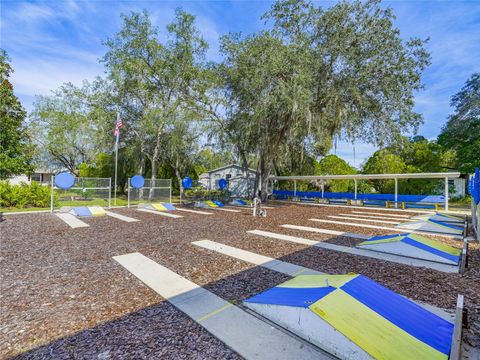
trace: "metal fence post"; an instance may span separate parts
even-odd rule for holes
[[[127,183],[127,208],[130,208],[130,186],[131,188],[130,182],[130,178],[128,178]]]
[[[53,213],[54,205],[54,181],[55,175],[53,175],[51,179],[51,201],[50,212]]]
[[[112,191],[111,186],[111,178],[109,178],[109,190],[108,195],[109,193],[108,202],[109,205],[108,206],[109,210],[111,207],[111,189]]]

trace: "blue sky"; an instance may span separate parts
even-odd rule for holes
[[[251,33],[265,26],[260,16],[271,7],[271,1],[55,1],[20,1],[2,0],[0,7],[0,47],[9,52],[15,72],[12,78],[15,91],[27,110],[31,110],[35,95],[46,94],[66,81],[79,85],[84,79],[91,80],[105,71],[98,61],[106,51],[101,42],[119,30],[121,25],[120,14],[148,9],[155,24],[164,32],[165,25],[172,20],[175,8],[180,7],[196,15],[198,25],[210,46],[208,57],[218,61],[218,39],[223,33],[234,32]],[[397,17],[396,24],[405,40],[413,36],[431,39],[427,46],[432,55],[432,65],[424,72],[425,89],[416,94],[416,110],[423,114],[425,122],[418,133],[430,139],[435,139],[452,110],[449,105],[450,97],[459,90],[472,73],[480,71],[480,0],[467,1],[384,1],[382,6],[392,6]],[[356,158],[354,163],[352,144],[339,142],[335,153],[358,167],[376,149],[370,145],[359,143],[355,146]],[[330,6],[332,1],[315,1],[324,6]]]

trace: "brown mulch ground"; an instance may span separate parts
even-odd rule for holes
[[[183,219],[172,219],[128,209],[117,209],[113,211],[143,220],[136,223],[126,223],[109,217],[85,219],[90,228],[71,229],[59,219],[49,214],[10,215],[0,225],[1,238],[0,259],[1,306],[0,319],[0,358],[14,357],[24,359],[50,358],[61,359],[94,358],[235,359],[239,356],[140,282],[112,260],[112,256],[138,251],[229,301],[239,301],[288,279],[285,275],[193,246],[191,241],[208,239],[330,273],[361,273],[410,298],[448,309],[454,309],[457,294],[464,293],[469,314],[464,339],[469,345],[480,347],[480,246],[471,242],[469,270],[463,275],[447,274],[432,270],[412,267],[250,235],[245,231],[260,229],[352,246],[352,239],[280,228],[281,224],[293,224],[374,235],[388,233],[387,231],[312,222],[309,218],[325,218],[329,215],[348,212],[346,208],[303,206],[288,206],[281,204],[277,208],[268,210],[268,218],[253,218],[246,209],[240,213],[216,212],[211,216],[182,213]],[[456,245],[456,240],[445,240]]]

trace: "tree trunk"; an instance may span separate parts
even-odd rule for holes
[[[180,197],[182,200],[183,196],[183,188],[181,174],[180,170],[179,161],[178,157],[177,156],[174,168],[175,172],[175,175],[179,184]]]
[[[160,132],[157,134],[157,138],[156,143],[152,157],[152,169],[150,189],[149,196],[149,201],[152,201],[154,193],[155,181],[157,177],[158,163],[159,154],[160,150],[160,137],[161,133]]]

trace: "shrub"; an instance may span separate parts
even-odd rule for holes
[[[33,207],[48,207],[50,204],[50,187],[33,182],[29,184],[23,182],[18,185],[11,185],[8,180],[4,181],[0,181],[0,207],[14,207],[18,208]],[[55,196],[54,200],[56,203],[57,199]]]
[[[201,200],[214,200],[227,201],[229,197],[229,193],[224,190],[207,190],[201,187],[194,187],[196,188],[189,189],[185,191],[185,196],[187,199],[200,201]]]

